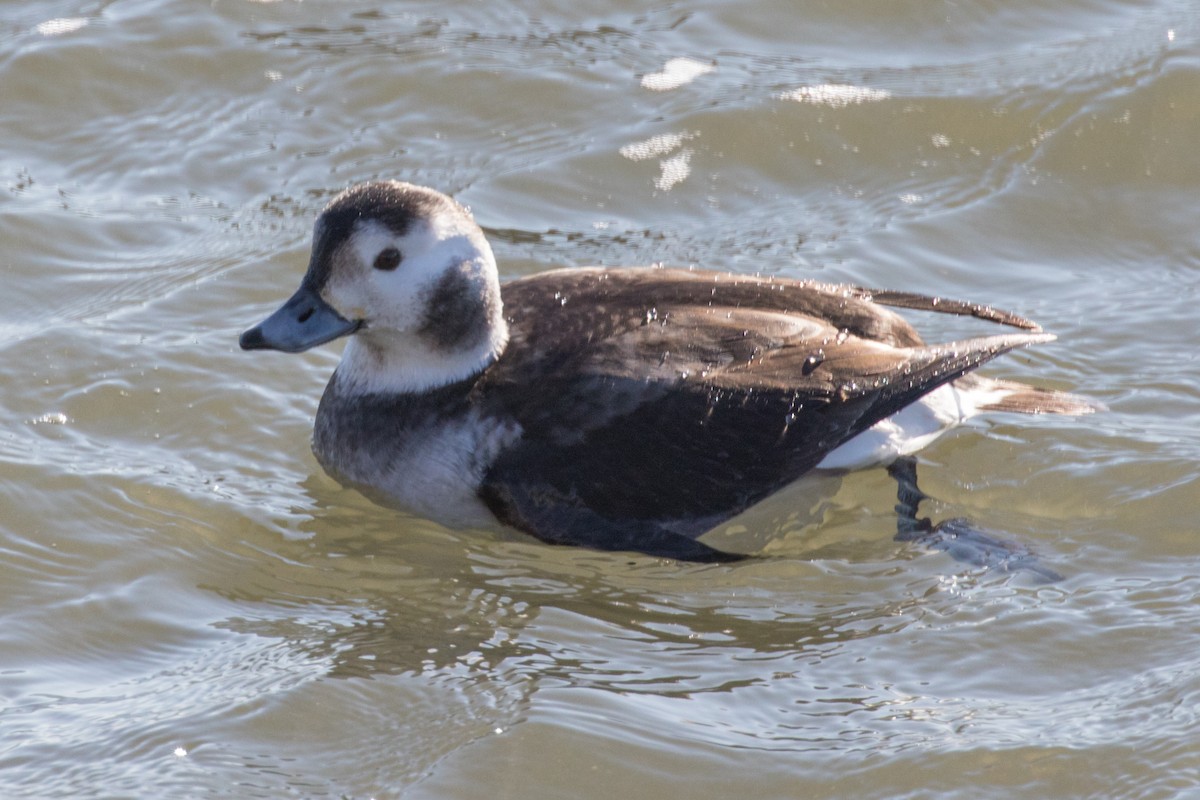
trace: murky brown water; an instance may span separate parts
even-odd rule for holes
[[[1200,14],[1193,0],[970,3],[906,2],[573,3],[155,2],[10,2],[0,9],[0,408],[0,797],[695,798],[1200,797],[1200,603],[1200,319]],[[732,567],[699,567],[544,546],[521,538],[452,531],[374,505],[323,476],[307,449],[311,418],[337,348],[292,357],[238,352],[235,337],[291,291],[304,265],[312,217],[330,195],[353,181],[396,176],[447,190],[476,209],[508,277],[566,265],[667,262],[855,282],[988,301],[1037,319],[1062,340],[1006,359],[990,371],[1087,393],[1112,409],[1091,419],[997,419],[956,433],[926,451],[922,477],[936,516],[965,515],[1032,545],[1067,579],[1045,587],[894,544],[894,486],[881,469],[802,485],[751,513],[733,532],[775,557]],[[935,334],[969,323],[923,320]]]

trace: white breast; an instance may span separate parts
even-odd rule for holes
[[[378,446],[357,450],[334,448],[329,452],[316,452],[325,469],[344,481],[383,495],[390,504],[396,504],[419,515],[450,527],[465,528],[494,526],[495,518],[479,498],[477,490],[487,469],[501,451],[521,437],[521,427],[513,422],[503,423],[472,413],[460,418],[445,420],[440,424],[406,438],[402,447],[392,447],[394,442],[378,439]]]

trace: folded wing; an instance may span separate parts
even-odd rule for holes
[[[719,560],[694,538],[806,473],[836,447],[929,392],[1013,348],[1054,339],[1048,334],[1018,332],[927,347],[904,319],[845,288],[795,282],[763,283],[697,273],[574,270],[540,275],[536,292],[520,281],[505,287],[505,305],[524,358],[506,358],[485,375],[486,395],[520,422],[524,436],[492,465],[480,494],[501,520],[546,540],[612,549],[631,549],[696,560]],[[988,314],[1028,329],[1034,324],[988,309]],[[546,280],[557,280],[558,291],[547,293]],[[904,295],[905,303],[920,306],[917,296]]]

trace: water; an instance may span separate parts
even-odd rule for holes
[[[1200,387],[1196,352],[1200,246],[1200,17],[1192,0],[971,3],[905,2],[578,3],[39,2],[0,9],[0,270],[0,401],[6,420],[0,443],[0,797],[1031,797],[1200,797],[1198,718]],[[773,557],[748,564],[699,567],[550,547],[520,537],[451,530],[377,506],[323,476],[307,450],[311,419],[337,347],[298,356],[240,353],[235,336],[291,292],[303,268],[314,213],[349,182],[397,176],[446,190],[476,209],[508,278],[565,265],[667,262],[906,289],[991,303],[1036,319],[1062,339],[1006,358],[989,372],[1089,394],[1111,410],[1085,419],[999,417],[944,438],[926,452],[921,475],[935,518],[964,515],[1026,543],[1067,578],[1053,585],[990,574],[894,542],[894,486],[881,469],[810,482],[773,499],[715,538],[750,544]],[[980,333],[982,322],[914,318],[935,336]]]

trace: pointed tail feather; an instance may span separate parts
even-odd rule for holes
[[[987,336],[908,349],[909,364],[906,371],[910,378],[889,390],[877,393],[878,400],[884,404],[898,404],[888,414],[947,383],[954,382],[956,386],[980,384],[988,380],[968,374],[981,365],[1013,349],[1051,341],[1057,337],[1046,333],[1024,333]]]
[[[1086,398],[1062,391],[1040,388],[1014,381],[984,378],[977,376],[967,376],[973,379],[971,388],[986,392],[987,399],[977,403],[976,410],[1039,414],[1046,413],[1070,415],[1082,415],[1106,410],[1104,405]]]
[[[1007,411],[1031,414],[1050,413],[1075,415],[1091,413],[1105,409],[1102,405],[1081,397],[1063,392],[1035,387],[1015,381],[993,379],[976,375],[973,370],[996,357],[1017,348],[1053,341],[1056,337],[1046,333],[1024,333],[981,337],[910,349],[913,361],[908,391],[880,392],[876,403],[887,416],[942,385],[950,382],[968,407],[963,409],[964,419],[982,411]]]

